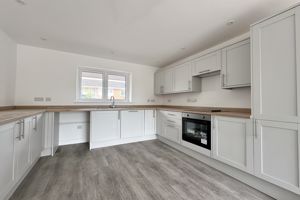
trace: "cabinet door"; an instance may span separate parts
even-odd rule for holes
[[[156,110],[145,110],[145,135],[155,135],[156,133]]]
[[[155,94],[163,94],[164,92],[164,71],[157,71],[154,76],[155,77],[154,80]]]
[[[233,118],[225,117],[215,117],[213,127],[213,157],[218,160],[244,171],[252,173],[253,171],[253,137],[251,121],[250,119]]]
[[[255,171],[255,175],[270,182],[300,194],[299,183],[299,140],[299,124],[293,123],[288,123],[268,121],[258,120],[256,123],[256,130],[254,142]]]
[[[156,126],[156,131],[159,136],[163,136],[163,129],[164,115],[162,111],[160,110],[157,111]]]
[[[9,124],[1,126],[0,127],[0,149],[1,147],[0,154],[0,199],[5,199],[3,198],[7,195],[11,188],[13,184],[13,163],[14,133],[14,129],[15,123],[11,123],[13,124]]]
[[[163,124],[163,137],[164,137],[174,142],[179,143],[180,143],[181,130],[182,129],[174,124],[170,123],[169,124],[166,120]]]
[[[32,163],[36,161],[40,157],[42,148],[42,115],[39,115],[32,117],[31,125],[30,138],[30,162]]]
[[[174,72],[173,74],[174,70],[172,69],[168,69],[164,71],[164,88],[163,86],[164,93],[172,93],[173,91],[173,82]]]
[[[93,143],[96,142],[102,142],[107,141],[116,140],[120,139],[120,115],[119,111],[91,111],[90,116],[90,143],[91,147],[93,147]]]
[[[300,31],[300,7],[298,7],[253,26],[251,30],[252,46],[253,81],[252,98],[253,113],[256,119],[261,119],[291,122],[300,122],[299,118],[300,106],[299,104],[300,98]]]
[[[193,67],[192,68],[192,74],[193,76],[197,76],[221,70],[221,51],[217,51],[203,56],[199,58],[192,62]]]
[[[126,111],[121,111],[121,137],[124,138],[130,138],[142,136],[144,135],[144,110],[130,110]]]
[[[222,87],[225,88],[230,88],[250,86],[251,78],[251,71],[250,50],[250,39],[243,41],[228,47],[222,50]]]
[[[190,63],[185,63],[185,64],[178,66],[174,68],[174,92],[184,92],[189,91],[192,89],[191,86],[192,77],[191,74],[191,67]]]
[[[14,139],[14,177],[17,182],[24,174],[29,167],[30,165],[30,157],[29,140],[31,129],[31,118],[27,118],[21,121],[21,127],[15,129],[14,134],[15,138]]]

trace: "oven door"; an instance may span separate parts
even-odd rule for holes
[[[206,149],[211,150],[211,122],[209,121],[199,119],[183,118],[182,119],[182,140],[202,147]]]

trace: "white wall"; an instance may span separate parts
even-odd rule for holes
[[[163,100],[164,104],[173,105],[187,106],[220,107],[248,108],[252,107],[251,106],[251,91],[250,87],[229,90],[227,89],[221,89],[221,84],[220,75],[202,78],[201,83],[201,87],[202,91],[199,93],[188,93],[178,94],[166,95]],[[198,102],[188,102],[188,100],[196,101]],[[168,101],[171,100],[171,102]]]
[[[81,66],[98,67],[113,70],[127,71],[132,73],[132,104],[148,104],[147,99],[157,99],[155,103],[159,103],[159,97],[155,97],[153,90],[154,85],[153,81],[154,72],[158,69],[154,67],[142,65],[105,59],[76,54],[53,50],[23,45],[18,45],[17,68],[16,78],[17,77],[15,98],[16,105],[65,105],[80,104],[75,102],[76,96],[76,76],[77,68]],[[33,97],[52,97],[52,102],[35,102]]]
[[[15,82],[16,66],[17,46],[15,42],[10,38],[1,30],[0,31],[0,106],[10,106],[14,105],[14,98]]]

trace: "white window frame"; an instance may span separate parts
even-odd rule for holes
[[[125,76],[125,81],[126,85],[125,90],[125,99],[123,100],[116,99],[115,101],[118,102],[131,102],[131,93],[132,89],[131,84],[131,73],[127,72],[119,71],[115,71],[107,70],[99,68],[85,67],[78,67],[77,72],[76,96],[76,102],[88,102],[103,103],[110,102],[110,97],[108,97],[108,75],[112,75]],[[102,99],[82,99],[81,96],[81,86],[82,72],[84,72],[97,73],[102,74],[103,81],[102,86]]]

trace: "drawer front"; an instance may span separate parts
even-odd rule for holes
[[[166,111],[165,110],[160,112],[162,113],[164,117],[168,119],[169,118],[174,118],[180,120],[182,119],[182,113],[180,112]]]
[[[167,123],[164,123],[164,128],[163,137],[164,137],[174,142],[179,143],[180,143],[181,129],[181,127],[171,124]]]

